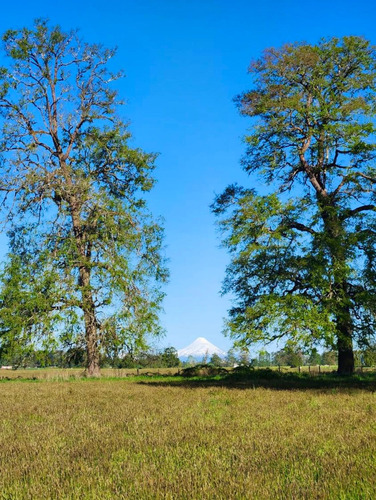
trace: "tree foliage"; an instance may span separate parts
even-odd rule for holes
[[[37,21],[33,29],[9,30],[2,39],[9,64],[1,72],[0,108],[2,116],[1,148],[3,152],[0,186],[8,201],[12,225],[9,263],[4,271],[1,322],[6,341],[12,336],[31,340],[37,328],[42,337],[58,332],[61,340],[69,344],[80,343],[86,347],[89,374],[98,375],[100,351],[110,344],[115,350],[132,341],[143,347],[147,335],[160,332],[158,321],[162,293],[159,284],[166,280],[167,274],[161,252],[163,232],[161,226],[149,213],[144,196],[154,185],[152,173],[156,156],[130,146],[130,133],[118,114],[120,103],[112,82],[122,76],[108,71],[108,64],[115,51],[82,42],[75,32],[65,33],[58,27],[50,27],[45,21]]]
[[[251,64],[252,88],[238,97],[237,101],[241,114],[253,118],[251,131],[245,138],[247,149],[242,162],[246,172],[259,175],[265,184],[264,195],[253,190],[231,185],[214,201],[213,210],[220,218],[220,226],[225,235],[224,243],[232,257],[223,286],[223,292],[235,294],[236,300],[227,323],[227,332],[240,342],[272,341],[283,337],[307,346],[322,342],[339,350],[339,372],[352,372],[354,368],[353,343],[366,344],[375,332],[375,221],[375,172],[376,50],[368,41],[358,37],[321,40],[317,45],[293,44],[266,50],[261,58]]]
[[[278,365],[287,365],[293,368],[301,366],[304,364],[304,356],[301,350],[291,341],[287,341],[283,349],[280,350],[274,354],[274,362]]]

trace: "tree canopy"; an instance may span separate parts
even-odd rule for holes
[[[353,343],[367,344],[375,331],[376,298],[375,277],[375,201],[376,173],[375,164],[376,50],[366,39],[352,36],[322,40],[316,45],[297,43],[266,50],[262,56],[251,64],[249,71],[252,77],[251,89],[238,96],[236,101],[242,115],[252,118],[251,131],[245,138],[247,148],[242,164],[246,172],[258,176],[264,184],[263,195],[254,189],[231,185],[217,198],[212,206],[224,235],[224,246],[229,249],[231,257],[223,287],[223,293],[231,293],[236,297],[226,325],[227,332],[241,343],[247,344],[261,340],[268,342],[284,337],[307,347],[321,342],[338,350],[338,371],[350,374],[354,368]]]
[[[155,185],[152,175],[156,156],[129,145],[131,135],[119,112],[121,103],[113,83],[122,75],[109,72],[108,65],[115,51],[82,42],[76,32],[65,33],[57,26],[52,28],[46,21],[37,21],[33,29],[10,30],[2,37],[9,64],[1,70],[0,110],[1,114],[1,163],[0,186],[8,205],[8,217],[11,221],[9,261],[4,271],[0,319],[3,344],[39,342],[51,337],[69,345],[80,344],[86,348],[89,375],[99,374],[99,357],[101,349],[110,345],[121,350],[126,342],[145,346],[146,335],[159,333],[158,315],[163,294],[159,286],[168,278],[162,253],[163,234],[162,225],[149,214],[144,195]]]

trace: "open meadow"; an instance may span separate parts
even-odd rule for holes
[[[61,380],[2,380],[0,415],[0,499],[135,499],[328,498],[376,498],[376,403],[375,382],[370,379],[362,385],[350,383],[336,387],[331,384],[314,388],[303,384],[300,389],[268,383],[263,378],[232,383],[218,377],[191,380],[163,375],[154,377],[103,378],[95,380],[80,378]]]

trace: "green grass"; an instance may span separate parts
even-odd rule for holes
[[[376,395],[373,391],[374,376],[366,375],[341,379],[331,374],[321,378],[295,374],[287,375],[260,371],[255,373],[190,379],[168,375],[167,371],[155,378],[146,376],[117,379],[112,377],[96,380],[78,378],[53,381],[41,378],[33,383],[16,380],[0,384],[0,499],[192,499],[343,498],[376,499]]]

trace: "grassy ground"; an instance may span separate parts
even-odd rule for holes
[[[0,369],[0,382],[10,379],[45,380],[68,380],[80,378],[84,375],[84,368],[71,368],[63,369],[57,368],[31,369],[20,369],[14,370]],[[128,369],[120,369],[104,368],[101,372],[103,377],[114,377],[118,378],[127,377],[135,375],[176,375],[182,372],[183,368],[144,368],[138,370],[134,368]],[[333,372],[337,370],[337,366],[324,365],[320,366],[303,366],[299,368],[291,368],[287,366],[275,366],[268,368],[270,370],[284,374],[288,373],[305,374],[312,376],[317,376],[324,373]],[[360,374],[375,373],[376,367],[366,367],[362,368],[358,367],[355,371]],[[255,368],[255,371],[264,371],[264,368]]]
[[[8,370],[0,369],[0,381],[6,381],[10,379],[27,380],[41,380],[60,381],[67,380],[82,379],[85,371],[84,368],[69,368],[65,369],[55,368],[27,369]],[[163,368],[159,369],[155,368],[135,369],[119,369],[105,368],[101,370],[102,377],[110,378],[111,377],[119,378],[140,375],[174,375],[178,373],[179,369],[177,368]]]
[[[318,377],[271,375],[267,371],[255,376],[231,378],[219,377],[189,380],[170,376],[90,380],[80,379],[26,382],[19,380],[0,383],[0,499],[183,499],[350,498],[376,499],[376,405],[375,380],[372,376],[344,380]],[[309,386],[314,379],[317,388]]]

